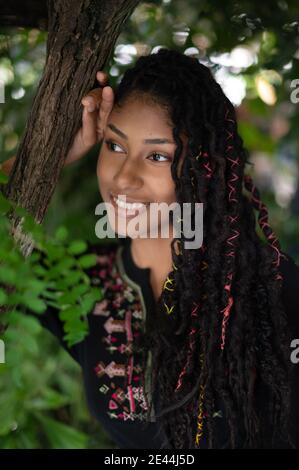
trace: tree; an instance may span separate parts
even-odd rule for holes
[[[122,26],[139,2],[138,0],[48,0],[48,24],[47,57],[45,68],[29,116],[24,135],[18,149],[16,161],[11,173],[9,182],[5,190],[5,196],[29,211],[38,223],[42,221],[54,191],[69,148],[80,125],[80,105],[82,97],[92,88],[96,87],[95,78],[96,71],[102,69],[110,55]],[[20,217],[12,215],[12,231],[19,240],[24,255],[30,254],[33,244],[28,236],[22,236]]]

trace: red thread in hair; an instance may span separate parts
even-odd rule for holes
[[[244,181],[246,189],[250,192],[253,203],[254,208],[259,211],[258,221],[261,228],[272,249],[276,252],[277,256],[277,260],[272,262],[276,267],[280,267],[280,259],[282,258],[287,259],[285,255],[281,253],[279,241],[278,240],[268,222],[268,213],[267,208],[264,203],[260,199],[259,192],[253,183],[252,178],[248,175],[244,175]],[[280,280],[284,278],[281,274],[277,274],[275,280]]]
[[[239,176],[234,172],[234,166],[240,166],[240,158],[234,159],[227,155],[227,159],[231,164],[232,175],[228,182],[229,194],[228,196],[229,202],[238,202],[234,196],[236,192],[235,184],[234,183],[239,180]],[[229,295],[227,304],[225,308],[221,312],[223,316],[222,320],[221,335],[221,344],[220,346],[223,351],[224,348],[227,322],[228,322],[231,310],[233,303],[233,297]],[[226,241],[227,245],[233,247],[226,254],[227,257],[235,258],[235,247],[233,241],[239,237],[240,233],[238,230],[232,228],[232,234]],[[229,282],[223,288],[230,294],[231,288],[232,278],[233,274],[229,273],[227,277]],[[228,117],[229,111],[227,107],[225,115],[225,121],[230,122],[235,125],[235,121]],[[229,215],[229,221],[230,225],[237,222],[238,216],[233,216]],[[226,129],[227,135],[226,140],[232,139],[235,133]],[[233,145],[227,145],[226,150],[227,153],[234,149]]]
[[[191,327],[191,329],[189,333],[189,346],[187,354],[187,358],[186,363],[181,372],[179,376],[175,390],[176,393],[181,387],[183,382],[183,378],[185,375],[191,359],[195,344],[195,340],[194,336],[197,331],[197,329],[193,327]],[[191,313],[191,317],[197,317],[197,311],[199,307],[199,305],[194,303],[195,306]]]

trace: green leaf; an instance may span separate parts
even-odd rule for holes
[[[72,286],[82,280],[84,283],[83,274],[80,270],[77,269],[76,271],[74,270],[68,273],[68,276],[61,280],[57,281],[57,285],[56,283],[58,289],[67,287]],[[64,287],[59,287],[62,286]],[[61,285],[60,283],[61,281]]]
[[[77,298],[76,293],[71,292],[67,292],[63,294],[57,299],[58,304],[62,307],[65,305],[74,304],[76,303]]]
[[[47,286],[47,283],[36,279],[29,279],[28,283],[27,281],[26,284],[26,288],[36,295],[37,294],[39,294],[43,292]]]
[[[70,332],[65,335],[64,338],[64,339],[67,343],[68,347],[71,347],[78,343],[79,343],[84,340],[84,339],[88,333],[88,328],[84,329],[86,330],[74,331]]]
[[[53,261],[62,258],[64,255],[65,251],[64,247],[57,245],[48,243],[47,245],[46,243],[46,253],[50,261]]]
[[[61,407],[69,403],[69,398],[66,396],[61,394],[54,390],[47,388],[43,389],[43,396],[34,398],[29,401],[26,405],[27,409],[32,410],[32,409],[39,410],[43,410],[56,409]]]
[[[0,184],[7,184],[7,183],[9,179],[9,178],[6,174],[1,171],[0,172]]]
[[[79,240],[74,240],[70,245],[67,250],[69,254],[74,255],[78,255],[83,253],[87,248],[87,244],[85,241]]]
[[[1,288],[0,289],[0,305],[5,305],[6,301],[7,301],[7,295],[5,291]]]
[[[65,308],[66,309],[60,310],[59,315],[60,320],[67,322],[69,322],[73,319],[77,317],[77,319],[80,315],[81,314],[80,307],[76,305]]]
[[[56,265],[57,269],[58,269],[62,272],[64,272],[75,265],[76,263],[76,262],[75,258],[69,257],[65,257]]]
[[[11,267],[2,265],[0,267],[0,281],[7,285],[8,284],[14,284],[16,280],[16,277],[17,273]]]
[[[43,424],[44,431],[48,438],[53,448],[58,449],[74,449],[85,448],[87,445],[88,439],[87,435],[67,425],[45,416],[39,415],[37,417],[39,421]]]
[[[83,310],[84,314],[89,313],[94,305],[95,302],[100,300],[104,297],[100,289],[94,289],[86,294],[85,294],[81,300],[81,306]]]
[[[86,284],[80,284],[73,287],[72,292],[78,298],[84,294],[89,290],[89,286]]]
[[[28,211],[24,208],[20,206],[15,206],[14,209],[15,214],[19,216],[20,217],[27,217],[29,215]]]
[[[0,213],[5,214],[11,209],[12,205],[3,195],[0,191]]]
[[[58,228],[55,233],[55,237],[58,241],[62,242],[66,240],[67,239],[69,234],[67,228],[64,226],[62,226]]]
[[[27,295],[23,297],[23,301],[22,303],[34,312],[37,313],[43,313],[47,308],[47,304],[41,299],[32,297],[29,295]]]
[[[80,257],[78,260],[79,265],[84,269],[84,268],[88,268],[94,266],[96,263],[97,258],[95,254],[88,254]]]

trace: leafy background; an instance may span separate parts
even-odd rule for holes
[[[111,86],[116,86],[124,71],[140,54],[153,52],[160,46],[175,48],[196,57],[211,68],[215,76],[237,108],[239,129],[254,164],[253,176],[269,209],[270,222],[284,249],[299,263],[299,191],[298,180],[299,170],[298,143],[299,103],[291,101],[292,81],[299,78],[299,5],[297,0],[261,1],[246,1],[158,0],[150,2],[142,2],[133,14],[119,37],[113,53],[105,69],[109,74]],[[11,325],[6,335],[6,364],[0,364],[0,448],[111,448],[115,447],[99,424],[90,417],[85,401],[80,368],[58,344],[51,334],[43,329],[34,317],[24,315]],[[35,29],[13,28],[0,28],[0,78],[5,88],[5,102],[0,104],[0,153],[2,162],[15,154],[43,68],[45,60],[47,32]],[[43,225],[49,235],[54,236],[61,224],[68,229],[73,239],[96,241],[94,231],[95,221],[94,208],[100,200],[95,169],[99,149],[97,145],[86,157],[64,169]]]

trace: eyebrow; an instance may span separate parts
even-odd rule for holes
[[[143,142],[147,144],[162,144],[167,143],[174,144],[174,142],[168,139],[164,138],[154,138],[150,139],[145,139]],[[107,128],[108,127],[114,132],[122,138],[126,140],[128,140],[128,138],[126,134],[124,133],[114,125],[112,124],[108,124]]]

